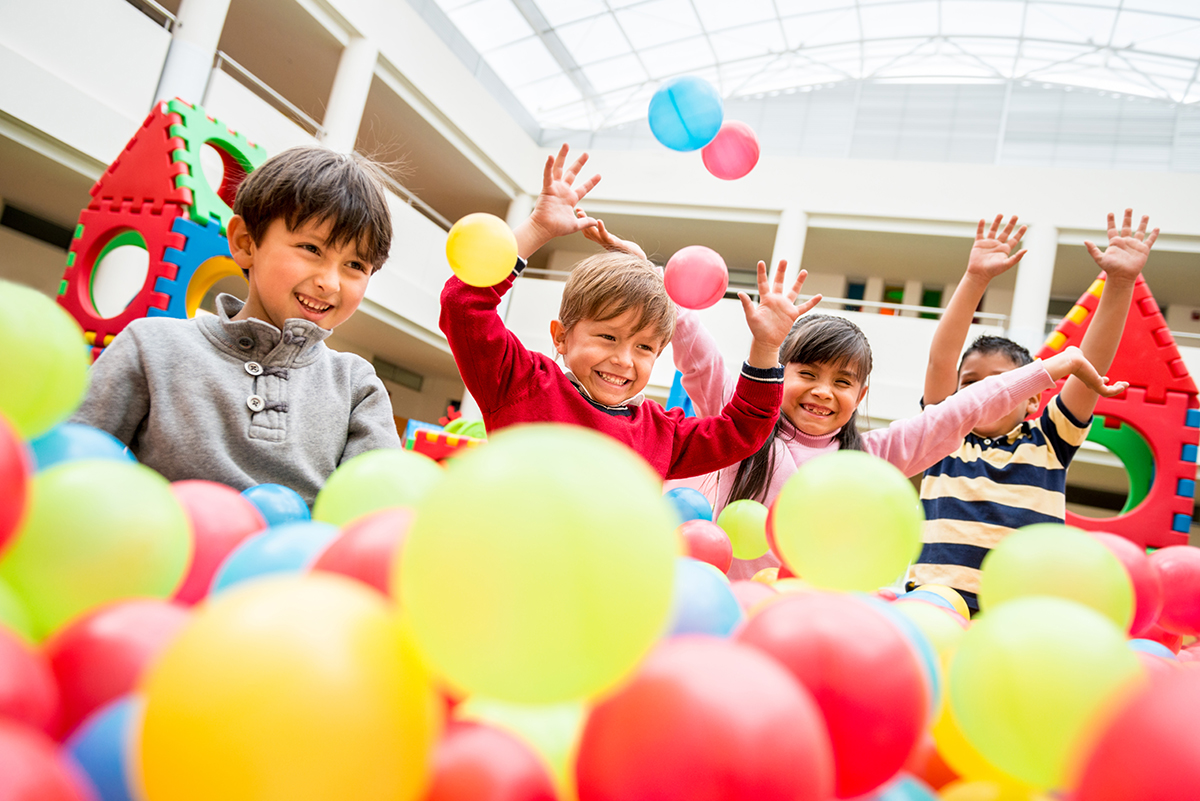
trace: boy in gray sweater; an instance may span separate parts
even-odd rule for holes
[[[88,396],[71,420],[104,429],[128,445],[139,460],[171,480],[208,479],[242,490],[266,482],[291,487],[311,505],[320,487],[339,464],[365,451],[382,447],[401,447],[386,389],[368,362],[357,355],[330,350],[322,340],[355,312],[365,293],[370,275],[387,260],[393,230],[383,186],[368,163],[318,147],[292,148],[268,160],[241,183],[227,230],[231,254],[246,275],[250,287],[246,303],[224,293],[217,297],[217,315],[186,320],[158,317],[135,320],[103,351],[91,369]]]

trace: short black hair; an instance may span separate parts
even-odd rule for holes
[[[354,243],[360,257],[377,271],[388,258],[392,238],[392,222],[379,166],[357,154],[344,154],[319,146],[301,146],[288,149],[270,158],[246,177],[237,190],[233,211],[244,219],[248,231],[256,244],[260,243],[274,219],[283,219],[291,232],[311,221],[322,223],[332,221],[330,244],[339,247]]]
[[[960,373],[964,362],[967,356],[977,352],[984,356],[999,353],[1009,358],[1016,367],[1021,367],[1031,363],[1034,359],[1026,348],[1008,338],[989,335],[981,335],[971,344],[963,354],[959,366]]]

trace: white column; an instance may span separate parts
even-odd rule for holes
[[[333,150],[344,153],[353,152],[367,100],[378,56],[378,47],[373,41],[363,37],[356,36],[351,38],[342,52],[322,123],[324,130],[322,141]]]
[[[1018,265],[1011,312],[1008,324],[1008,337],[1035,353],[1040,349],[1045,340],[1045,326],[1058,242],[1058,228],[1051,226],[1034,224],[1029,227],[1022,244],[1029,251]]]
[[[785,208],[781,212],[770,262],[768,264],[768,276],[773,275],[774,270],[779,261],[787,259],[788,267],[785,276],[785,287],[789,287],[800,270],[807,230],[807,213],[797,208]],[[812,294],[805,290],[801,290],[805,294]]]
[[[179,97],[190,103],[198,104],[202,102],[212,70],[215,55],[231,0],[181,0],[172,31],[172,39],[155,96],[155,102]]]
[[[924,285],[920,280],[905,280],[904,290],[902,301],[903,305],[912,305],[917,306],[921,305],[924,289]],[[913,311],[904,311],[900,316],[913,318],[917,317],[918,313]]]

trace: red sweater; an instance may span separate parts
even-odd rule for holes
[[[510,289],[516,273],[494,287],[477,288],[451,276],[441,294],[440,328],[446,336],[465,385],[480,406],[489,433],[519,423],[552,422],[576,424],[605,433],[637,451],[663,478],[681,478],[708,473],[738,462],[754,453],[772,432],[782,398],[783,368],[760,370],[745,364],[733,397],[718,416],[688,419],[680,408],[667,410],[649,399],[637,406],[607,407],[593,402],[583,395],[550,357],[526,349],[495,312],[504,293]]]

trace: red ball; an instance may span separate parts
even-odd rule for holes
[[[556,801],[557,795],[546,763],[525,743],[507,732],[484,724],[456,721],[449,724],[435,748],[431,784],[422,801]]]
[[[190,619],[190,610],[185,606],[157,599],[141,599],[118,602],[103,606],[77,618],[53,635],[45,644],[45,651],[58,682],[61,698],[60,714],[53,732],[59,739],[65,738],[91,713],[105,704],[134,690],[145,670]]]
[[[390,580],[395,556],[401,545],[414,518],[414,510],[407,508],[390,508],[371,513],[346,525],[336,539],[332,541],[314,563],[312,569],[342,574],[366,583],[391,598]]]
[[[229,487],[215,482],[199,480],[188,480],[171,483],[172,492],[184,508],[192,527],[194,545],[192,562],[174,598],[185,604],[194,604],[207,595],[216,572],[226,557],[244,540],[266,528],[266,521],[255,505],[240,493]]]
[[[1200,549],[1189,545],[1169,546],[1156,551],[1149,556],[1149,561],[1158,574],[1161,582],[1163,598],[1163,606],[1157,623],[1168,631],[1184,635],[1200,635]]]
[[[1115,555],[1125,568],[1133,585],[1135,606],[1128,632],[1132,637],[1139,637],[1154,624],[1161,612],[1163,602],[1162,587],[1158,572],[1152,567],[1144,550],[1126,538],[1115,534],[1096,532],[1091,535],[1103,544]]]
[[[29,478],[32,472],[32,463],[28,449],[10,422],[0,414],[0,554],[2,554],[24,516],[27,506]]]
[[[685,555],[698,560],[706,562],[716,567],[723,573],[729,570],[733,557],[731,541],[723,529],[711,520],[695,519],[685,522],[677,528],[677,532],[685,544]]]
[[[1180,669],[1158,676],[1139,692],[1128,699],[1108,723],[1085,760],[1073,801],[1189,801],[1200,797],[1200,670]]]
[[[694,245],[678,250],[668,261],[664,269],[663,279],[667,293],[679,306],[690,309],[702,309],[710,307],[722,299],[728,286],[728,272],[725,262],[719,254],[707,247]]]
[[[735,180],[745,176],[756,166],[760,155],[760,147],[756,134],[750,126],[743,122],[732,120],[724,121],[714,139],[701,150],[702,159],[705,166],[712,175],[723,180]]]
[[[576,770],[579,801],[654,801],[748,799],[760,801],[826,801],[833,787],[828,738],[821,717],[811,698],[779,664],[753,649],[728,640],[684,635],[661,643],[623,687],[595,706],[585,725],[578,751]]]
[[[1141,634],[1141,638],[1158,642],[1168,648],[1173,652],[1178,653],[1182,645],[1182,635],[1168,631],[1156,622]]]
[[[917,652],[899,628],[885,614],[862,599],[849,595],[816,592],[790,595],[763,608],[735,635],[739,641],[757,647],[778,660],[812,693],[829,729],[836,774],[836,795],[842,799],[870,793],[897,774],[924,731],[930,706],[929,690]]]
[[[0,719],[0,800],[5,801],[95,801],[96,797],[89,783],[71,761],[61,755],[55,743],[40,732],[9,720]]]
[[[58,713],[59,693],[49,662],[43,654],[29,646],[14,633],[0,625],[0,718],[8,718],[50,734]]]
[[[744,580],[738,580],[730,583],[730,589],[743,611],[747,615],[761,603],[777,595],[777,591],[768,585],[760,581]]]

